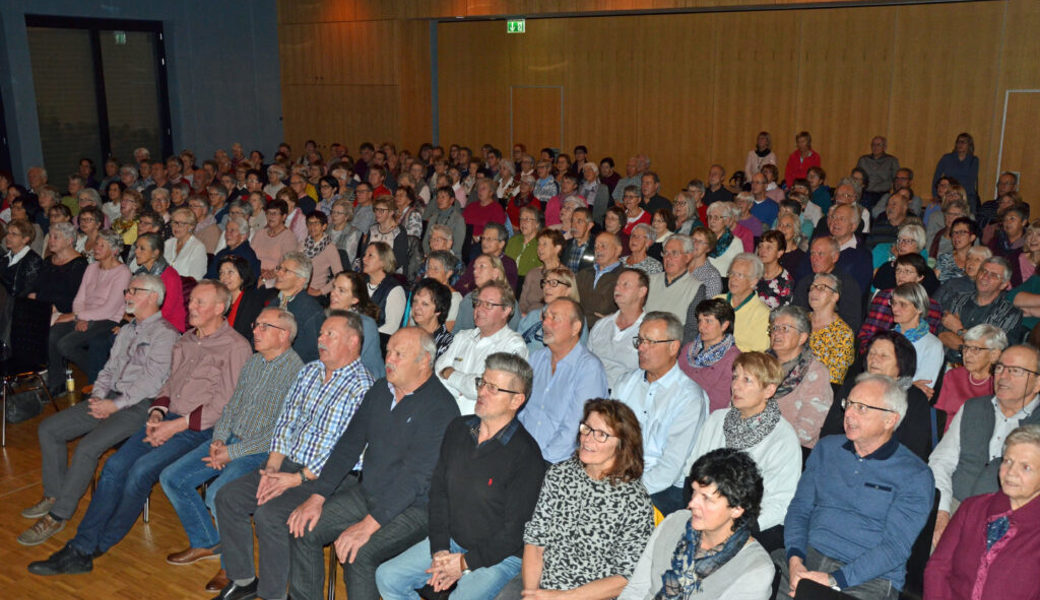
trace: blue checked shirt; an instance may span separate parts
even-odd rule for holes
[[[358,408],[364,395],[375,381],[358,359],[348,365],[334,371],[328,383],[324,383],[325,366],[319,360],[309,363],[301,370],[286,399],[283,411],[276,424],[270,451],[281,453],[291,461],[305,466],[316,476],[320,474],[335,444],[345,430]]]

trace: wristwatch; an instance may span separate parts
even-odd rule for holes
[[[460,575],[460,579],[465,576],[471,573],[471,570],[467,566],[464,559],[464,554],[460,554],[460,568],[461,572]]]
[[[305,469],[300,469],[299,473],[301,480],[301,484],[305,483],[310,480],[306,477]]]

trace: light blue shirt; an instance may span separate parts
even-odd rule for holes
[[[608,390],[605,372],[600,360],[588,351],[583,344],[579,343],[556,366],[555,374],[552,370],[552,357],[550,348],[540,349],[529,358],[534,373],[531,397],[519,413],[519,420],[538,443],[544,459],[551,463],[559,463],[571,457],[576,449],[577,436],[585,402],[590,399],[607,397]]]
[[[641,426],[644,450],[644,470],[642,480],[649,493],[653,494],[674,486],[682,487],[685,477],[684,466],[691,453],[702,426],[707,419],[709,402],[706,394],[702,388],[683,373],[676,364],[662,377],[652,383],[648,382],[642,369],[636,370],[623,377],[613,395],[624,402],[633,410]]]
[[[602,275],[612,271],[621,265],[620,261],[616,261],[616,262],[601,269],[598,263],[593,263],[594,273],[594,287],[597,285]]]

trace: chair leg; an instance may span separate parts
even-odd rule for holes
[[[57,404],[55,399],[50,392],[46,383],[46,382],[38,372],[33,372],[33,377],[38,381],[40,385],[40,389],[42,389],[56,412],[61,410]]]
[[[336,594],[336,580],[338,568],[338,562],[336,559],[336,551],[334,546],[329,546],[328,582],[327,600],[335,600]]]
[[[5,376],[2,381],[2,392],[0,392],[0,402],[2,402],[2,407],[0,417],[0,447],[6,447],[6,403],[8,395],[8,380]]]
[[[150,503],[150,496],[146,498],[143,507],[143,512],[142,517],[144,523],[149,523],[150,519],[149,513]]]

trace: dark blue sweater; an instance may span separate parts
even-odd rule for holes
[[[857,457],[852,443],[843,434],[822,438],[810,455],[785,519],[785,543],[788,558],[798,556],[804,559],[809,545],[826,556],[844,563],[844,567],[831,573],[841,588],[855,586],[877,578],[889,579],[895,587],[901,589],[905,579],[905,566],[914,542],[925,523],[933,502],[934,479],[928,465],[893,438],[867,457]]]

